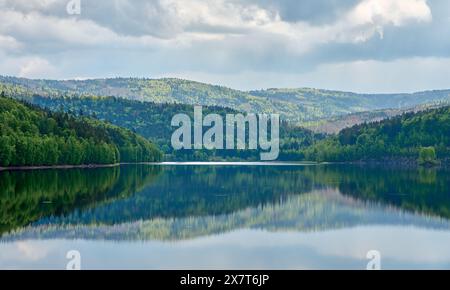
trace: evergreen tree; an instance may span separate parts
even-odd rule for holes
[[[64,113],[55,113],[40,109],[33,105],[6,98],[0,98],[0,166],[20,166],[53,165],[110,164],[121,162],[160,161],[162,155],[155,145],[142,137],[135,134],[130,131],[100,121],[87,118],[77,118],[70,114]],[[136,154],[120,154],[121,151],[125,151],[132,147]]]

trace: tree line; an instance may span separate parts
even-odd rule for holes
[[[154,144],[142,137],[130,131],[101,121],[86,117],[77,117],[71,114],[46,110],[31,104],[7,98],[3,92],[0,97],[0,166],[25,166],[58,165],[103,164],[112,164],[120,162],[128,162],[157,161],[161,160],[161,153]]]
[[[306,159],[320,161],[346,161],[369,160],[380,160],[392,158],[402,158],[417,159],[421,162],[432,162],[436,157],[441,159],[450,157],[450,107],[442,107],[444,108],[432,109],[417,113],[408,113],[378,122],[358,125],[343,130],[338,134],[317,142],[313,145],[303,150]]]

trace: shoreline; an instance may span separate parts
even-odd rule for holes
[[[450,168],[450,158],[436,159],[437,163],[433,165],[419,164],[418,159],[410,158],[383,158],[385,159],[377,160],[372,159],[347,162],[343,162],[339,164],[349,164],[361,166],[383,166],[391,168],[399,167],[400,168],[438,168],[436,169],[445,168]]]
[[[170,166],[185,165],[183,166],[189,165],[193,166],[208,165],[218,166],[223,165],[228,165],[233,166],[244,165],[261,166],[259,165],[271,166],[269,165],[278,166],[309,166],[314,165],[329,164],[327,163],[308,162],[302,161],[291,161],[269,162],[244,162],[246,161],[238,162],[210,162],[184,161],[182,162],[149,162],[127,163],[128,162],[113,164],[100,164],[78,165],[59,165],[37,166],[24,166],[4,167],[0,167],[0,172],[7,171],[26,171],[41,170],[64,169],[86,169],[105,168],[109,168],[121,166],[125,165],[155,165],[162,166],[166,165]]]
[[[22,166],[4,167],[0,167],[0,172],[5,171],[22,171],[41,170],[62,169],[88,169],[93,168],[91,169],[100,168],[107,168],[116,167],[121,165],[121,163],[116,163],[118,164],[100,164],[78,165],[59,165],[37,166]]]
[[[366,160],[342,162],[325,162],[303,161],[274,161],[270,162],[252,161],[237,161],[233,162],[221,161],[182,161],[178,162],[174,161],[160,162],[144,162],[130,163],[126,162],[113,164],[61,165],[35,166],[26,166],[0,167],[0,172],[9,171],[22,171],[45,170],[85,169],[108,168],[116,167],[125,165],[142,165],[173,166],[199,166],[203,165],[220,166],[303,166],[326,165],[348,165],[374,167],[379,166],[383,166],[387,168],[409,168],[413,169],[418,168],[450,168],[450,159],[441,160],[441,164],[436,166],[428,167],[419,165],[415,160],[409,159],[398,160],[388,159],[383,160]]]

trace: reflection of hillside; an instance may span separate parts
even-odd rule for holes
[[[42,223],[89,224],[93,222],[104,224],[114,224],[159,218],[178,218],[228,214],[247,208],[277,204],[291,196],[301,194],[323,188],[336,188],[343,194],[362,200],[368,200],[398,207],[405,210],[449,218],[450,214],[449,176],[443,171],[392,170],[388,169],[366,168],[351,166],[314,166],[289,168],[259,167],[205,167],[164,167],[163,172],[156,182],[133,195],[110,203],[43,220]]]
[[[419,170],[400,170],[339,165],[292,167],[188,166],[166,166],[162,167],[134,166],[111,169],[80,171],[37,172],[0,175],[1,194],[0,201],[3,232],[32,224],[18,235],[44,237],[69,237],[103,239],[181,239],[224,232],[244,228],[258,228],[267,230],[304,231],[324,230],[361,225],[384,224],[407,224],[437,228],[447,228],[447,221],[450,216],[450,178],[447,171]],[[49,204],[42,204],[46,201],[53,201]]]
[[[303,176],[299,170],[283,168],[237,167],[181,167],[164,167],[163,172],[155,183],[130,197],[82,211],[76,211],[71,214],[61,217],[51,217],[43,222],[48,223],[55,223],[88,224],[94,222],[106,224],[113,224],[158,218],[178,218],[194,216],[223,215],[251,207],[257,207],[261,205],[274,204],[281,202],[291,195],[309,192],[314,188],[310,179]]]
[[[244,209],[230,214],[177,218],[157,218],[150,220],[134,222],[129,222],[113,225],[45,225],[38,227],[31,227],[12,235],[3,238],[3,241],[10,241],[20,239],[71,239],[142,240],[181,240],[222,233],[246,228],[271,231],[295,231],[299,232],[320,231],[367,225],[409,225],[421,227],[440,229],[450,229],[450,222],[446,220],[428,216],[406,212],[393,207],[388,207],[374,203],[361,201],[341,195],[338,191],[330,189],[324,189],[301,195],[294,195],[289,197],[281,203]]]
[[[338,188],[342,194],[351,196],[359,199],[380,202],[384,204],[398,207],[404,210],[423,213],[438,216],[445,218],[450,218],[450,178],[449,171],[445,170],[423,169],[405,169],[338,165],[333,166],[325,166],[318,168],[305,168],[304,175],[313,182],[321,184],[325,186],[332,186]]]
[[[66,170],[53,170],[18,172],[0,172],[0,234],[31,223],[43,218],[51,216],[62,216],[75,210],[83,210],[103,204],[111,203],[118,198],[123,198],[130,195],[139,190],[154,179],[155,175],[159,169],[150,167],[130,167],[119,168],[76,169]]]

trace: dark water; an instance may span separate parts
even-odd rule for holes
[[[428,169],[389,169],[334,165],[306,166],[251,166],[243,164],[222,166],[203,165],[125,166],[119,168],[58,170],[0,173],[0,269],[28,268],[66,269],[68,251],[75,250],[80,253],[82,269],[303,269],[365,269],[368,262],[367,253],[374,250],[379,252],[382,269],[436,268],[450,269],[450,175],[448,171]]]

